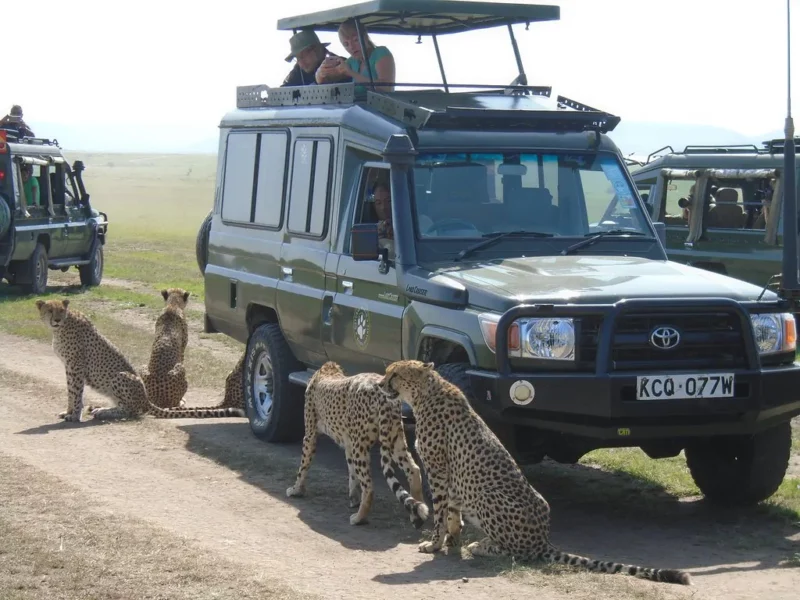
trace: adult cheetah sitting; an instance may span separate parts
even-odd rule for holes
[[[370,448],[379,440],[383,473],[388,485],[409,514],[411,523],[418,529],[428,517],[428,507],[422,500],[422,487],[420,470],[408,451],[401,419],[401,406],[398,401],[387,399],[375,386],[382,376],[376,373],[368,373],[346,376],[340,366],[334,362],[326,362],[310,379],[305,392],[305,430],[301,463],[294,486],[287,489],[287,496],[302,496],[305,492],[305,483],[309,467],[316,448],[318,433],[326,434],[344,449],[349,473],[349,495],[351,508],[358,506],[359,510],[349,518],[352,525],[365,523],[374,495],[370,470]],[[407,492],[396,478],[391,465],[393,459],[409,477],[411,495]],[[356,489],[356,478],[361,488],[360,501]]]
[[[192,408],[167,410],[154,406],[148,399],[144,383],[129,361],[114,344],[99,332],[91,321],[82,313],[69,307],[69,299],[43,301],[38,299],[35,303],[41,319],[51,328],[53,350],[65,365],[68,391],[68,401],[67,410],[58,416],[68,421],[80,421],[83,408],[83,391],[86,383],[113,401],[117,406],[110,408],[90,408],[90,414],[97,419],[135,418],[150,412],[155,418],[199,418],[245,416],[244,412],[231,409]]]
[[[149,401],[159,407],[168,409],[185,405],[183,398],[189,388],[184,365],[185,350],[188,343],[188,326],[184,311],[191,293],[181,288],[170,288],[161,290],[165,305],[155,324],[155,336],[148,365],[140,369],[141,377],[145,384]]]
[[[433,537],[419,546],[421,552],[431,553],[440,550],[443,544],[457,544],[463,523],[462,516],[488,536],[467,546],[473,555],[511,555],[520,560],[536,560],[573,565],[597,572],[626,574],[655,581],[691,585],[690,574],[678,570],[654,569],[595,560],[560,551],[549,542],[550,508],[546,500],[530,484],[508,451],[470,405],[462,391],[435,371],[433,364],[412,360],[392,362],[378,385],[387,398],[406,401],[414,411],[416,426],[416,450],[426,469],[433,497]]]

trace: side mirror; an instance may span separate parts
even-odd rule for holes
[[[666,223],[662,222],[653,222],[654,227],[657,235],[661,242],[666,249]]]
[[[377,225],[376,223],[363,223],[361,224],[354,224],[351,230],[351,254],[354,261],[361,261],[378,260],[379,256],[379,239]]]

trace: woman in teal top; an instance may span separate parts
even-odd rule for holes
[[[395,80],[395,64],[393,56],[389,49],[384,46],[375,46],[362,26],[366,47],[366,52],[362,51],[353,19],[343,22],[338,31],[340,42],[351,56],[346,61],[340,57],[329,56],[318,69],[316,78],[318,83],[329,83],[344,79],[352,79],[355,83],[370,83],[369,67],[375,82],[394,84]],[[375,87],[376,91],[394,91],[394,85],[380,85]],[[356,85],[355,92],[361,93],[372,88],[368,85]],[[368,60],[364,60],[365,53]]]

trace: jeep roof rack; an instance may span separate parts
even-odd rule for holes
[[[319,31],[335,32],[345,20],[354,19],[360,43],[364,46],[364,28],[375,34],[416,35],[421,42],[422,35],[431,36],[445,91],[450,91],[438,45],[437,36],[502,26],[507,26],[519,74],[510,85],[528,85],[512,25],[525,23],[527,29],[531,22],[560,20],[560,6],[550,5],[443,0],[373,0],[333,9],[279,19],[277,23],[278,30],[291,30],[295,32],[306,27]],[[376,83],[370,70],[370,87],[374,92]]]
[[[387,92],[367,92],[363,95],[355,95],[355,83],[350,83],[272,88],[265,85],[237,86],[237,109],[328,104],[345,105],[363,104],[370,109],[417,129],[443,127],[468,129],[477,128],[512,127],[525,130],[574,132],[591,131],[606,133],[613,130],[620,121],[620,117],[597,109],[560,95],[553,100],[550,87],[524,87],[529,93],[522,95],[507,95],[502,88],[490,89],[494,86],[477,86],[481,91],[452,93],[436,89]],[[398,84],[399,87],[417,84]]]

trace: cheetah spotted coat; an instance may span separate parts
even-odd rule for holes
[[[180,288],[171,288],[160,291],[166,304],[155,325],[155,336],[148,365],[140,369],[141,377],[145,384],[149,401],[160,408],[172,408],[184,405],[184,396],[187,392],[188,384],[184,363],[185,350],[188,343],[188,326],[184,311],[191,293]]]
[[[373,499],[373,490],[370,469],[370,448],[379,441],[383,474],[391,490],[409,514],[410,520],[415,527],[420,528],[428,516],[428,506],[422,502],[422,487],[420,470],[408,451],[401,419],[401,406],[399,401],[387,399],[375,386],[381,375],[374,373],[346,376],[340,366],[333,362],[326,362],[310,379],[305,394],[305,430],[301,463],[294,486],[287,489],[287,496],[302,496],[305,492],[305,484],[309,466],[316,449],[318,433],[326,434],[344,449],[349,473],[349,495],[351,508],[360,507],[350,518],[351,525],[365,524]],[[396,478],[392,466],[392,459],[409,477],[411,495],[407,492]],[[357,481],[361,488],[360,500],[357,494]]]
[[[655,581],[692,585],[689,574],[678,570],[654,569],[590,559],[558,550],[549,542],[550,508],[545,498],[533,488],[505,447],[470,405],[462,391],[435,371],[432,363],[409,360],[392,363],[378,385],[387,398],[406,401],[414,411],[416,426],[416,450],[426,469],[433,499],[433,531],[431,539],[419,545],[420,552],[436,552],[444,545],[458,544],[464,518],[488,536],[466,547],[474,555],[511,555],[520,560],[542,559],[547,562],[567,564],[602,573],[622,573]]]
[[[83,392],[86,384],[106,396],[117,405],[112,408],[90,408],[90,414],[97,419],[111,419],[134,418],[150,413],[157,418],[196,418],[244,416],[243,411],[208,409],[162,409],[149,402],[144,383],[129,361],[114,344],[99,332],[91,321],[82,313],[69,307],[69,299],[44,301],[38,299],[35,304],[41,318],[51,329],[53,350],[65,365],[68,393],[67,411],[58,414],[61,419],[80,422],[83,408]]]

